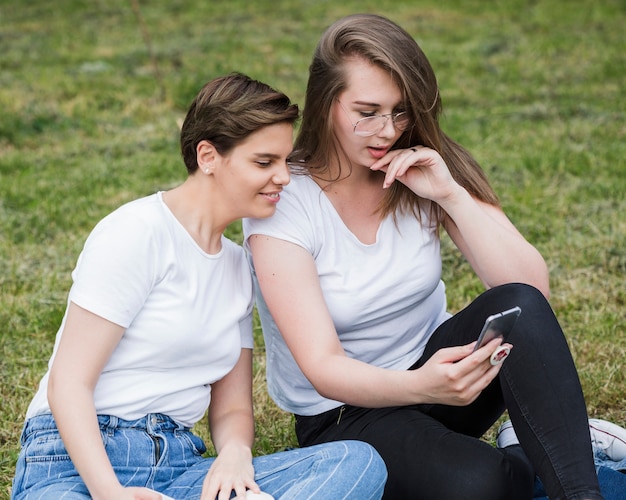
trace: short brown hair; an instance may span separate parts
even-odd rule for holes
[[[189,108],[181,129],[180,142],[183,159],[189,173],[194,173],[198,169],[196,153],[197,145],[204,140],[209,141],[221,155],[225,155],[254,132],[266,126],[284,122],[293,124],[299,117],[298,105],[291,103],[289,97],[266,84],[253,79],[241,73],[233,73],[211,80],[202,87]]]

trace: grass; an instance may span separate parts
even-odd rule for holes
[[[25,410],[46,367],[70,285],[70,273],[87,234],[99,219],[124,202],[182,182],[186,173],[178,154],[178,123],[192,97],[206,80],[236,69],[280,88],[302,105],[310,54],[324,28],[341,15],[365,11],[383,14],[402,24],[425,49],[438,75],[445,110],[444,129],[473,152],[487,172],[510,218],[544,255],[551,269],[552,303],[568,337],[578,367],[590,414],[626,425],[625,369],[626,181],[626,43],[623,36],[626,8],[621,0],[545,0],[541,2],[483,0],[363,1],[151,1],[142,2],[139,20],[130,0],[62,0],[58,2],[4,0],[0,6],[0,379],[0,498],[8,498]],[[265,393],[262,336],[257,326],[255,406],[258,423],[257,453],[267,453],[295,443],[290,416],[278,410]],[[481,291],[481,285],[444,237],[444,266],[451,310],[458,310]],[[231,238],[241,241],[240,224],[228,228]]]

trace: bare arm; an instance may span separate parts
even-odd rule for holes
[[[127,498],[158,500],[160,495],[143,488],[123,488],[119,482],[108,459],[101,437],[93,397],[94,390],[99,377],[107,361],[123,335],[124,328],[106,320],[70,302],[65,328],[50,373],[48,389],[49,404],[66,448],[78,471],[94,499]]]
[[[548,298],[550,293],[548,268],[542,256],[519,232],[500,208],[479,201],[470,196],[465,190],[461,190],[454,200],[448,200],[444,207],[448,216],[444,224],[445,229],[487,288],[507,283],[516,282],[526,283],[535,286]]]
[[[443,225],[453,241],[471,265],[478,276],[487,288],[511,282],[527,283],[536,287],[547,297],[549,296],[549,278],[546,263],[540,254],[520,233],[500,208],[477,200],[473,197],[453,179],[444,161],[437,152],[429,148],[419,146],[413,149],[393,151],[372,165],[372,170],[382,170],[386,172],[385,186],[396,180],[403,183],[420,196],[435,201],[448,215]]]
[[[252,349],[242,349],[239,361],[225,377],[212,385],[212,393],[209,411],[209,425],[212,439],[218,455],[205,480],[201,499],[214,500],[219,492],[219,498],[230,498],[231,491],[235,490],[238,498],[244,498],[246,488],[258,493],[260,491],[254,480],[254,472],[252,464],[252,448],[254,437],[254,423],[252,397]]]
[[[252,253],[255,269],[263,296],[275,321],[301,370],[322,396],[355,405],[366,407],[380,407],[421,403],[440,403],[463,405],[473,401],[495,376],[500,368],[485,363],[500,341],[493,342],[471,355],[472,345],[442,349],[421,368],[413,371],[382,369],[348,357],[343,350],[324,300],[313,257],[301,247],[279,239],[253,234],[248,240]]]

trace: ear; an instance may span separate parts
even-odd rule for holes
[[[196,150],[198,168],[205,174],[210,174],[214,171],[216,163],[220,156],[214,146],[208,140],[203,140],[198,143]]]

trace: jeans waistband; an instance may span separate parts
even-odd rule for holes
[[[115,416],[109,415],[98,415],[98,420],[101,431],[111,431],[115,429],[130,429],[143,430],[151,433],[155,432],[180,431],[190,431],[190,428],[184,426],[178,423],[166,415],[158,413],[151,413],[135,420],[125,420]],[[52,414],[42,414],[30,418],[25,422],[22,434],[22,439],[26,439],[31,433],[40,431],[53,430],[58,430]]]

